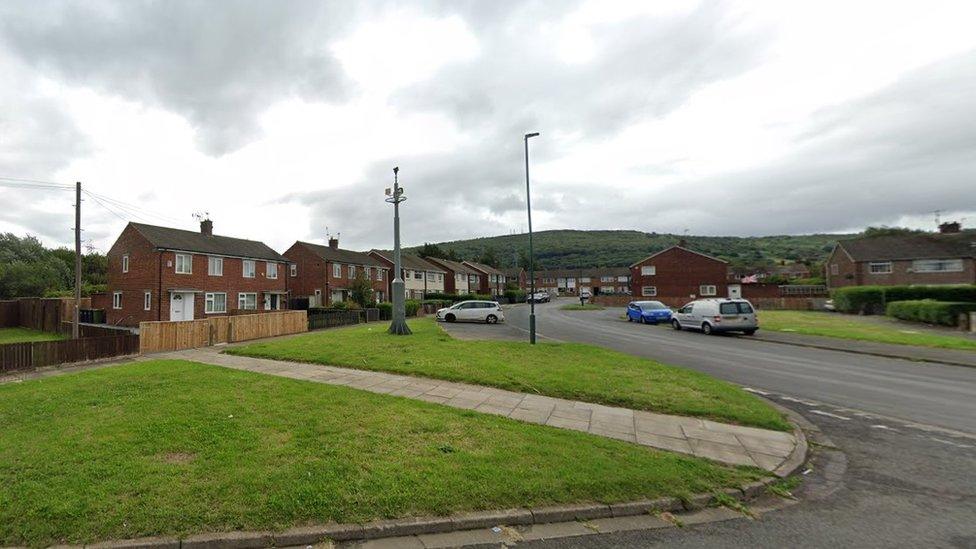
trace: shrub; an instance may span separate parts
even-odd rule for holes
[[[943,286],[894,286],[885,288],[885,298],[887,302],[918,300],[931,300],[949,302],[976,302],[976,285],[945,285]]]
[[[886,303],[900,301],[932,300],[947,302],[976,302],[976,286],[972,285],[927,286],[922,285],[916,286],[859,286],[834,289],[833,296],[837,310],[849,313],[872,314],[879,314],[885,311]]]
[[[925,299],[927,300],[916,300],[894,301],[887,304],[886,315],[903,320],[950,326],[957,326],[960,314],[976,311],[976,302],[956,302],[940,301]]]
[[[516,303],[520,302],[525,301],[526,297],[526,292],[522,290],[518,289],[509,289],[504,292],[504,296],[508,301],[510,303]]]
[[[405,300],[405,312],[406,316],[416,316],[421,304],[420,300]]]
[[[328,308],[334,309],[345,310],[349,308],[348,304],[349,303],[340,301],[340,302],[332,302]]]
[[[856,286],[852,287],[839,288],[833,292],[834,305],[837,310],[845,313],[874,314],[881,313],[884,309],[884,291],[882,287],[874,286]]]
[[[388,302],[382,302],[378,303],[376,307],[380,310],[380,320],[388,320],[392,318],[392,303]]]

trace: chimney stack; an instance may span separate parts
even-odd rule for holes
[[[338,245],[339,243],[338,238],[332,237],[330,237],[328,243],[329,247],[332,249],[338,249]]]
[[[201,233],[207,236],[213,236],[213,222],[208,218],[204,218],[200,223],[200,227]]]

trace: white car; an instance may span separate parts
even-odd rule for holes
[[[546,303],[550,301],[550,294],[545,291],[540,291],[530,295],[526,301],[531,302],[542,303]]]
[[[676,330],[689,329],[698,330],[707,335],[719,332],[738,331],[748,335],[753,335],[759,328],[757,316],[751,303],[743,299],[726,299],[700,299],[687,304],[673,313],[671,319],[672,327]]]
[[[460,321],[478,321],[493,324],[505,320],[503,312],[499,303],[494,301],[486,301],[471,300],[459,302],[449,307],[443,308],[437,311],[436,318],[439,321],[453,322]]]

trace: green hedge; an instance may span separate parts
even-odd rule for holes
[[[388,320],[392,318],[392,302],[382,302],[377,304],[377,308],[379,309],[380,313],[380,320]]]
[[[416,316],[421,304],[420,300],[405,300],[405,315],[409,317]]]
[[[880,314],[886,311],[886,303],[898,301],[931,300],[949,302],[976,302],[976,285],[948,285],[946,286],[857,286],[841,288],[834,290],[832,295],[836,309],[840,312],[866,314]]]
[[[894,301],[887,304],[886,315],[903,320],[950,326],[957,326],[959,314],[976,311],[976,303],[970,302],[956,302],[940,301],[925,299],[927,300],[916,300]]]

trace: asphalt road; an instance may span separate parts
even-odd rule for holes
[[[750,388],[803,414],[821,429],[832,447],[814,445],[814,460],[798,494],[801,503],[760,517],[675,529],[651,530],[519,543],[525,547],[646,547],[663,545],[685,547],[976,547],[976,369],[954,366],[943,366],[753,341],[735,337],[710,337],[620,321],[621,309],[598,312],[559,311],[557,303],[537,307],[538,332],[549,338],[590,343],[699,370]],[[501,337],[525,337],[528,307],[518,306],[507,311],[507,326],[465,326],[458,329]],[[840,480],[827,481],[823,459],[846,460],[847,468]]]

